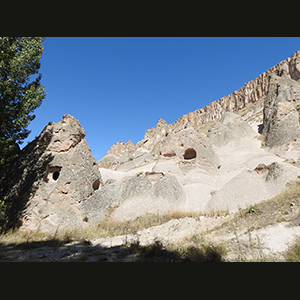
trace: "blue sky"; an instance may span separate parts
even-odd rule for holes
[[[29,126],[31,133],[27,139],[21,146],[22,147],[35,138],[50,121],[59,122],[64,114],[70,114],[79,120],[86,132],[86,139],[96,160],[101,159],[114,142],[131,140],[135,144],[142,139],[147,129],[155,126],[160,117],[171,124],[182,115],[203,107],[209,103],[229,94],[242,87],[244,83],[251,80],[300,49],[300,38],[284,37],[241,37],[122,37],[47,37],[43,44],[44,48],[41,64],[42,83],[46,90],[47,95],[41,106],[35,110],[36,117]]]

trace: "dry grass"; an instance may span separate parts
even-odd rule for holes
[[[163,224],[173,219],[178,219],[187,217],[196,218],[203,216],[202,212],[171,211],[164,214],[147,214],[131,220],[123,221],[118,221],[110,217],[113,211],[112,209],[107,216],[98,224],[91,225],[84,228],[77,228],[56,232],[53,234],[48,234],[37,231],[32,232],[16,230],[0,235],[0,242],[4,245],[14,244],[16,245],[24,243],[34,242],[49,241],[53,240],[63,243],[73,241],[83,241],[100,238],[110,237],[128,234],[134,234],[146,228]],[[218,212],[218,214],[213,214],[216,215],[225,214],[225,212]]]
[[[241,244],[237,237],[227,243],[227,248],[237,255],[233,260],[242,261],[254,261],[258,262],[263,261],[280,261],[284,260],[289,261],[300,261],[300,238],[295,240],[295,241],[289,248],[284,258],[272,255],[266,255],[263,250],[263,246],[260,244],[259,240],[254,242],[252,238],[252,231],[282,222],[288,222],[292,226],[296,226],[300,225],[300,183],[298,182],[288,187],[285,191],[270,199],[256,204],[246,209],[241,209],[237,212],[231,215],[218,226],[205,231],[207,236],[211,233],[215,236],[220,236],[237,231],[247,233],[249,234],[249,241],[245,244]]]
[[[203,215],[201,212],[191,212],[177,211],[174,211],[163,214],[146,214],[130,220],[124,221],[118,221],[108,216],[102,220],[99,224],[95,225],[82,229],[77,229],[65,232],[64,234],[75,240],[81,241],[85,239],[90,239],[106,237],[111,237],[120,235],[131,234],[135,234],[139,231],[149,227],[156,226],[163,224],[173,219],[178,219],[186,217],[197,218]]]
[[[236,213],[232,214],[231,218],[223,223],[220,227],[233,230],[236,226],[240,229],[251,230],[257,229],[282,222],[298,222],[300,225],[300,210],[296,209],[300,206],[300,182],[297,182],[281,193],[272,198],[253,205],[250,207],[245,209],[241,209]],[[217,228],[213,229],[216,230]]]
[[[300,262],[300,236],[296,237],[294,243],[291,245],[289,247],[285,256],[286,261],[289,262]]]

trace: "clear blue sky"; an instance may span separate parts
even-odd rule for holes
[[[35,110],[36,118],[28,127],[32,132],[21,147],[35,138],[50,121],[59,122],[64,114],[70,114],[79,120],[86,132],[86,139],[96,160],[102,158],[114,142],[121,141],[127,142],[130,138],[134,144],[143,139],[146,129],[155,126],[160,117],[171,124],[182,115],[203,107],[209,103],[229,94],[243,86],[245,82],[249,81],[300,49],[300,38],[229,37],[216,38],[186,37],[83,37],[47,37],[43,43],[44,49],[41,63],[42,83],[48,93],[40,108]]]

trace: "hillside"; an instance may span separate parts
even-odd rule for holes
[[[50,122],[36,139],[19,152],[19,156],[0,178],[0,198],[5,202],[5,215],[1,224],[4,233],[13,228],[17,230],[14,234],[2,236],[2,248],[5,257],[12,257],[5,246],[12,244],[14,249],[34,245],[54,246],[49,241],[70,245],[65,247],[95,247],[108,254],[114,246],[124,254],[121,246],[125,243],[139,251],[149,251],[148,244],[154,244],[155,249],[166,251],[176,260],[186,260],[187,256],[178,257],[173,247],[177,242],[184,246],[185,251],[193,247],[209,255],[206,243],[217,245],[215,249],[226,260],[236,260],[244,244],[247,249],[246,258],[254,244],[266,248],[265,254],[280,259],[287,247],[277,247],[277,243],[292,243],[295,234],[299,234],[299,222],[298,201],[300,177],[300,126],[299,119],[300,97],[300,50],[293,55],[247,83],[239,90],[210,104],[203,108],[182,116],[171,125],[160,119],[155,127],[147,130],[143,139],[135,145],[130,141],[115,143],[104,158],[96,162],[85,139],[85,130],[73,116],[67,115],[58,123]],[[28,246],[23,240],[20,236],[27,236]],[[279,239],[274,232],[281,232]],[[88,240],[88,244],[77,243]]]

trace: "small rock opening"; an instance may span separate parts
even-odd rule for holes
[[[52,166],[50,167],[49,167],[43,179],[43,181],[48,182],[50,182],[57,181],[60,175],[60,174],[62,167],[56,166]]]
[[[195,150],[193,148],[189,148],[187,149],[186,149],[183,156],[185,160],[193,159],[196,158],[197,155]]]
[[[52,176],[54,181],[56,181],[58,178],[60,174],[60,172],[59,171],[55,171]]]
[[[172,157],[176,156],[176,153],[175,152],[172,152],[168,153],[164,153],[163,156],[166,157]]]
[[[94,181],[92,187],[93,185],[93,189],[95,190],[98,190],[100,186],[100,180],[98,179]]]

